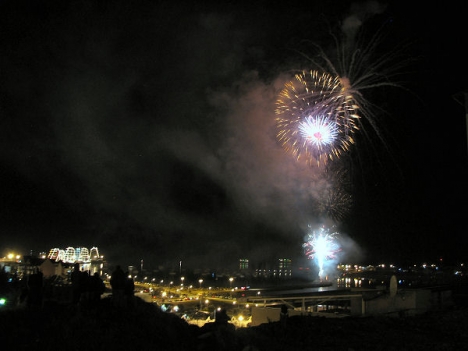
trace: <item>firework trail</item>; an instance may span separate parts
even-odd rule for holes
[[[336,236],[340,233],[336,232],[330,233],[330,230],[322,226],[317,233],[315,230],[308,234],[307,240],[303,245],[305,255],[308,259],[315,260],[319,268],[319,278],[322,280],[327,277],[327,263],[334,262],[337,257],[337,253],[342,250],[336,240]]]
[[[316,210],[321,218],[328,218],[333,220],[337,222],[341,222],[345,219],[349,212],[352,206],[352,198],[350,194],[340,188],[329,187],[323,191],[319,200],[317,204]]]
[[[332,220],[335,222],[342,222],[347,216],[352,209],[353,201],[351,194],[352,186],[347,170],[343,167],[334,166],[335,164],[326,169],[320,180],[320,186],[315,186],[317,182],[312,178],[314,191],[311,195],[314,202],[314,206],[313,213],[320,218],[327,218]]]

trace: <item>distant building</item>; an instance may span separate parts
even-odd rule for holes
[[[286,279],[287,278],[291,278],[292,276],[292,263],[291,259],[287,258],[280,258],[278,261],[278,277]]]
[[[102,276],[105,264],[104,257],[100,255],[97,247],[93,247],[89,250],[84,247],[73,248],[75,247],[68,247],[65,249],[54,248],[49,251],[47,258],[53,262],[61,262],[65,264],[69,264],[80,263],[80,270],[88,271],[91,275],[97,272]]]
[[[97,247],[92,247],[89,251],[87,248],[83,247],[76,248],[72,247],[67,247],[65,250],[56,248],[51,249],[47,257],[48,258],[54,261],[61,261],[65,263],[73,263],[77,262],[88,263],[94,260],[99,260],[100,258],[99,251]]]
[[[239,258],[239,268],[241,271],[246,270],[250,269],[249,268],[249,260],[245,258],[241,258],[240,260]]]
[[[262,279],[291,279],[293,275],[292,259],[288,258],[281,258],[274,261],[266,261],[258,262],[257,266],[254,270],[254,277]]]

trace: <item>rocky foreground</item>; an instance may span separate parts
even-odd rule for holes
[[[137,299],[137,303],[132,307],[116,308],[112,306],[109,299],[103,299],[97,306],[79,308],[67,305],[49,305],[38,308],[13,309],[0,311],[0,340],[5,350],[36,350],[40,351],[55,350],[79,351],[90,350],[178,350],[235,350],[240,351],[255,350],[259,351],[292,350],[468,350],[468,308],[462,304],[444,311],[436,311],[413,317],[362,317],[332,318],[304,316],[300,317],[291,317],[284,322],[273,322],[254,327],[236,329],[231,325],[220,325],[209,323],[202,327],[190,325],[174,315],[162,312],[156,306]]]

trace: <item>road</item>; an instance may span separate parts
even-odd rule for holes
[[[164,299],[161,294],[153,294],[145,291],[149,290],[147,286],[140,285],[136,286],[135,296],[149,303],[156,303],[161,306],[165,305],[171,312],[176,313],[186,320],[188,323],[201,326],[209,322],[213,322],[216,311],[225,309],[231,318],[231,323],[238,327],[247,327],[251,318],[249,305],[244,303],[240,303],[234,298],[229,298],[213,297],[213,295],[218,296],[221,294],[228,296],[225,290],[218,292],[210,290],[191,289],[190,293],[186,294],[187,296],[183,298],[170,298],[171,295],[168,289]],[[209,292],[211,296],[203,296]]]

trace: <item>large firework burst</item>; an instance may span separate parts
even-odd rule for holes
[[[333,55],[328,55],[322,47],[314,42],[310,43],[313,54],[309,55],[300,52],[307,60],[308,65],[314,68],[310,70],[302,70],[290,81],[286,83],[280,92],[276,104],[276,123],[278,130],[277,137],[283,147],[298,159],[302,158],[310,162],[324,163],[328,160],[337,159],[355,143],[355,133],[360,130],[367,134],[368,125],[383,142],[383,137],[375,117],[380,107],[370,102],[363,93],[367,91],[384,87],[404,87],[393,79],[398,75],[403,73],[401,69],[413,60],[403,56],[404,46],[400,46],[384,53],[380,50],[383,39],[383,26],[366,42],[363,35],[358,35],[358,40],[345,34],[337,35],[330,33],[334,43]],[[327,122],[336,126],[336,134],[334,140],[325,146],[314,143],[300,132],[300,128],[308,119],[324,116]]]
[[[304,158],[308,162],[314,161],[319,164],[339,157],[342,152],[347,150],[353,142],[353,134],[357,127],[353,118],[359,117],[354,112],[353,101],[344,93],[339,78],[313,70],[311,71],[304,71],[295,75],[295,79],[286,83],[278,98],[276,112],[277,116],[276,123],[278,130],[277,136],[283,147],[298,159]]]

